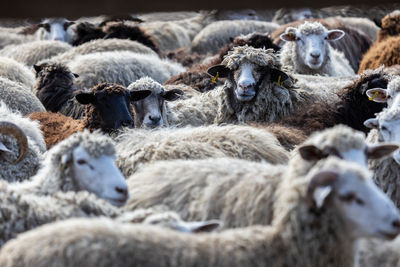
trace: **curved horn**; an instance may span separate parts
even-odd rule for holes
[[[17,140],[20,149],[20,153],[19,157],[11,164],[16,164],[22,160],[26,155],[28,151],[28,141],[26,136],[22,129],[20,128],[16,125],[12,123],[8,122],[0,122],[0,134],[4,134],[12,136]]]

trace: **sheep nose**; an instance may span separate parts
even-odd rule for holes
[[[126,197],[128,196],[128,192],[127,188],[124,188],[116,186],[115,189],[118,193],[124,195],[122,196]]]
[[[63,41],[63,38],[61,37],[55,37],[54,40],[59,41]]]
[[[152,122],[153,123],[158,123],[160,121],[161,117],[162,116],[157,115],[159,116],[151,116],[150,114],[149,118]]]
[[[254,83],[242,82],[244,83],[240,83],[239,86],[239,87],[245,91],[246,90],[251,89],[254,85]]]
[[[312,52],[314,53],[310,53],[311,57],[316,58],[314,59],[318,59],[320,57],[320,53],[316,52]]]
[[[397,219],[392,222],[392,226],[399,232],[400,232],[400,220]]]

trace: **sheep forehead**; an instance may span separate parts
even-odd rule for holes
[[[349,127],[341,125],[339,125],[332,128],[313,134],[306,143],[308,144],[312,144],[322,149],[329,147],[334,148],[341,152],[348,151],[352,149],[364,150],[366,146],[365,135],[361,132],[356,131]]]
[[[126,89],[122,86],[117,84],[105,83],[100,83],[91,89],[92,92],[97,93],[104,92],[108,95],[116,94],[121,95],[125,95],[126,93]]]
[[[244,62],[249,62],[256,65],[261,66],[267,66],[273,68],[280,69],[281,67],[278,57],[272,52],[275,50],[271,49],[255,48],[247,46],[240,46],[234,47],[232,51],[229,51],[222,62],[222,64],[229,68],[229,69],[234,70],[238,68]]]
[[[389,82],[387,87],[388,89],[388,93],[392,96],[396,93],[400,92],[400,77],[397,77],[395,78]]]
[[[65,65],[61,63],[56,63],[48,64],[46,62],[40,73],[43,73],[43,75],[46,73],[71,73],[71,70]]]
[[[297,32],[304,36],[315,35],[324,35],[327,31],[327,30],[321,23],[317,22],[305,22],[305,23],[301,25],[297,28]]]
[[[144,77],[130,84],[127,89],[130,90],[134,91],[141,90],[151,90],[153,93],[154,94],[162,93],[164,90],[163,86],[161,84],[149,77]]]

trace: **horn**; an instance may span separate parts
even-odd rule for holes
[[[307,192],[307,199],[310,204],[314,203],[313,197],[315,189],[322,186],[327,186],[331,184],[335,181],[336,181],[339,176],[338,172],[332,171],[321,171],[314,175],[311,179],[308,185]]]
[[[20,153],[19,157],[11,164],[16,164],[22,160],[26,155],[28,151],[28,141],[26,136],[22,129],[20,128],[16,125],[12,123],[2,121],[4,122],[0,122],[0,134],[4,134],[12,136],[17,140],[20,149]]]

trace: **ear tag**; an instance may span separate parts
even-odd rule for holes
[[[217,72],[217,73],[212,79],[212,83],[216,83],[219,76],[219,72]]]
[[[287,34],[290,38],[293,37],[293,33],[289,31]]]
[[[375,99],[379,92],[377,91],[376,91],[373,96],[368,98],[371,102],[372,101]]]
[[[282,85],[281,80],[281,75],[279,75],[278,80],[277,82],[280,87]]]
[[[58,166],[59,171],[62,172],[65,168],[65,166],[67,165],[63,164],[62,160],[60,160]]]

